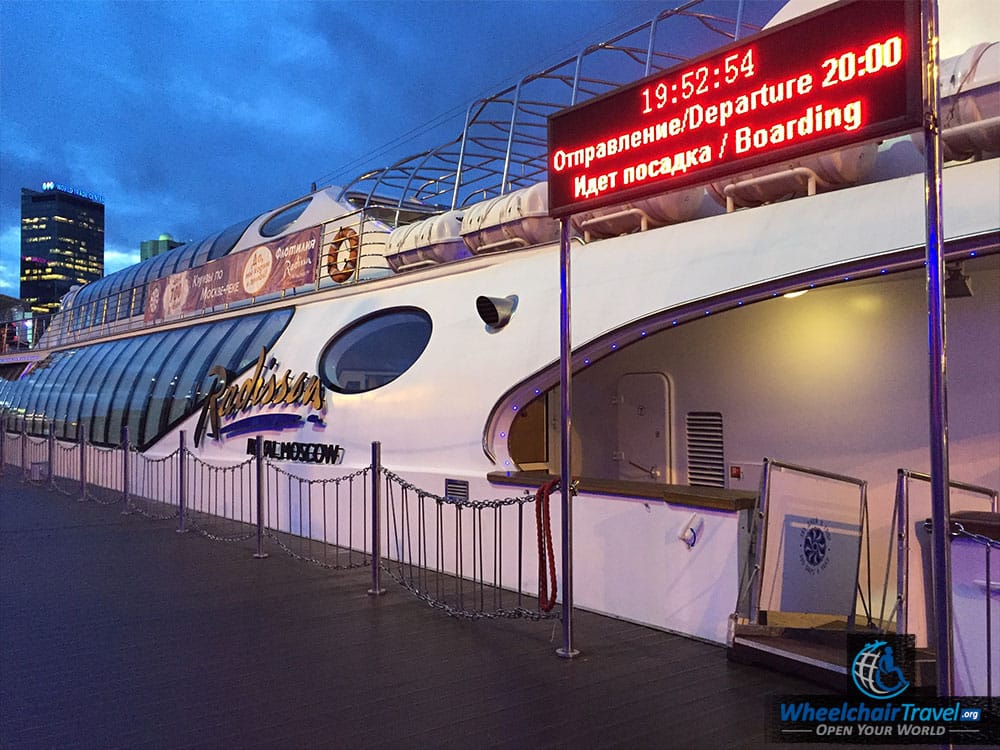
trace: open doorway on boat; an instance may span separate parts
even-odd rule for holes
[[[577,367],[573,381],[573,475],[614,481],[622,478],[618,396],[623,378],[633,373],[661,373],[670,385],[665,435],[670,436],[662,477],[638,477],[640,481],[689,486],[697,454],[686,423],[690,414],[718,414],[724,488],[757,491],[764,458],[859,478],[869,483],[871,570],[864,562],[858,576],[881,586],[887,560],[898,469],[927,470],[928,452],[926,309],[925,272],[919,261],[906,268],[868,269],[857,279],[850,269],[815,283],[777,285],[755,300],[728,299],[725,305],[700,302],[711,314],[683,316],[675,307],[640,322],[643,334],[615,330],[616,351]],[[1000,254],[949,258],[949,268],[959,268],[970,292],[947,298],[950,463],[952,479],[986,487],[1000,487],[1000,384],[994,374],[1000,370]],[[547,402],[547,420],[515,420],[509,445],[545,440],[548,471],[559,472],[559,387],[540,388],[543,377],[553,381],[551,372],[522,387],[538,389],[537,403]],[[871,592],[893,601],[895,582],[889,579],[887,592]],[[539,431],[530,439],[522,430]]]

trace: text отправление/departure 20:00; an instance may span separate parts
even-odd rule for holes
[[[692,64],[676,68],[552,116],[549,121],[549,183],[550,215],[557,216],[706,181],[771,162],[916,129],[921,123],[919,17],[911,3],[894,0],[880,3],[850,2],[770,30]]]

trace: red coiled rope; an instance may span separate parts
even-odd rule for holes
[[[538,595],[539,607],[541,611],[548,612],[554,608],[557,594],[556,573],[550,520],[549,497],[560,485],[560,479],[553,479],[540,486],[536,492],[535,501],[539,559],[539,580]],[[551,580],[551,591],[548,587]]]

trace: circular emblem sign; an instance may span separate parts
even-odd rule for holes
[[[254,250],[247,261],[243,274],[243,286],[247,294],[256,295],[264,288],[270,276],[273,264],[273,259],[271,251],[267,246],[261,246]]]
[[[831,536],[829,530],[817,519],[812,519],[806,523],[805,527],[800,531],[800,552],[799,557],[800,563],[808,574],[815,574],[821,572],[830,564],[830,544]]]

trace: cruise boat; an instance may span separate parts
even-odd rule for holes
[[[712,3],[688,3],[472,104],[459,137],[339,186],[316,186],[289,203],[71,291],[33,348],[0,356],[0,403],[6,433],[117,447],[126,427],[130,445],[148,458],[167,456],[180,445],[204,462],[239,464],[262,436],[269,457],[308,480],[342,475],[369,467],[375,443],[383,466],[430,496],[530,496],[560,474],[562,315],[570,313],[573,605],[720,644],[732,644],[736,624],[773,625],[784,612],[808,624],[837,618],[879,627],[902,618],[899,602],[920,571],[916,556],[904,581],[896,532],[901,527],[900,476],[917,505],[928,463],[928,371],[924,152],[921,134],[893,135],[573,214],[565,223],[550,216],[547,118],[813,11],[821,3],[792,1],[786,7],[748,2],[730,19]],[[953,509],[995,510],[1000,470],[1000,38],[990,2],[942,2],[943,248],[946,266],[948,441]],[[572,259],[571,311],[563,310],[560,259],[565,225]],[[504,540],[535,532],[534,517],[506,525]],[[499,572],[501,586],[517,587],[513,565]],[[554,549],[561,547],[562,527],[553,523]],[[558,597],[567,582],[556,570]]]

